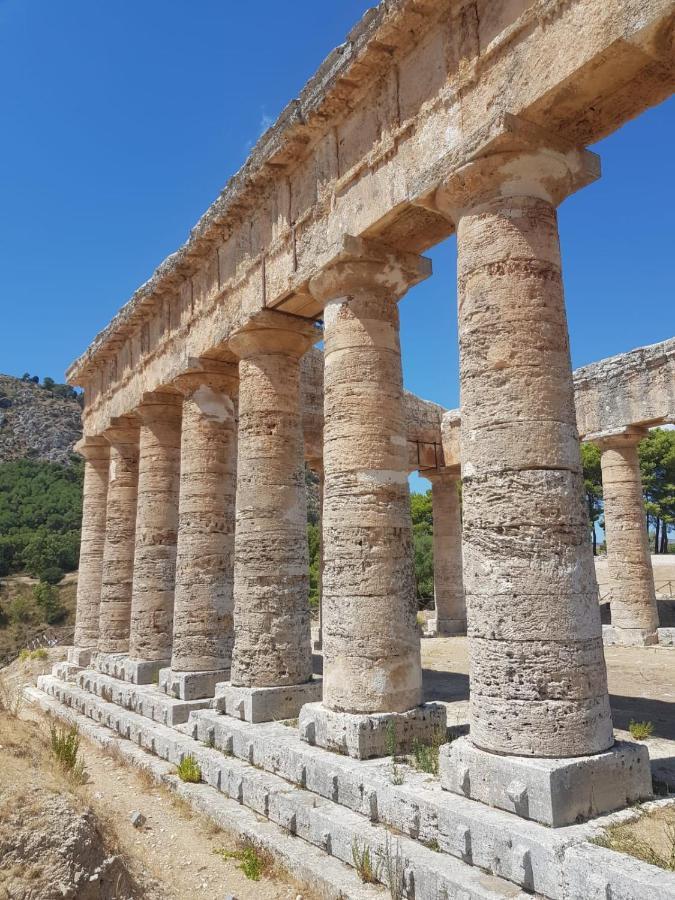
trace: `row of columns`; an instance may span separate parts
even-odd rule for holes
[[[393,721],[404,743],[443,724],[443,713],[422,705],[422,679],[415,599],[405,416],[397,303],[410,286],[430,274],[426,260],[363,240],[346,237],[340,255],[309,284],[324,313],[324,436],[322,626],[324,669],[322,690],[311,674],[305,487],[298,360],[318,337],[314,328],[296,317],[270,312],[274,325],[246,328],[227,343],[239,360],[238,370],[191,374],[145,400],[135,416],[116,421],[104,436],[111,449],[105,523],[101,510],[105,489],[100,441],[88,453],[77,641],[91,648],[170,664],[173,673],[228,673],[224,711],[253,719],[276,718],[295,704],[304,739],[362,757],[383,752],[386,730]],[[587,529],[555,205],[587,178],[584,156],[545,149],[492,154],[469,164],[435,198],[436,207],[455,222],[458,243],[463,519],[460,523],[457,471],[433,472],[437,593],[439,631],[468,631],[471,661],[471,743],[498,756],[573,757],[600,753],[613,743],[596,582]],[[95,557],[102,552],[100,590]]]

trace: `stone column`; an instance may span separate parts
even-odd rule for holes
[[[462,531],[461,508],[458,487],[460,472],[458,467],[454,469],[445,469],[434,472],[426,471],[422,474],[432,482],[433,522],[434,586],[436,613],[436,632],[437,636],[466,634],[466,608],[464,596],[462,561]]]
[[[658,613],[646,520],[637,447],[646,432],[638,430],[604,437],[596,442],[601,451],[601,459],[608,569],[610,580],[610,607],[612,624],[606,630],[610,642],[628,645],[644,645],[657,643]]]
[[[160,671],[160,686],[179,699],[191,700],[215,695],[215,685],[229,678],[233,639],[233,581],[236,479],[236,397],[238,389],[237,366],[204,359],[202,371],[181,376],[173,384],[183,395],[180,486],[173,637],[171,668]]]
[[[415,736],[422,737],[445,721],[442,707],[421,707],[422,693],[419,635],[417,631],[408,476],[407,440],[399,338],[398,301],[410,285],[429,275],[429,262],[411,254],[396,254],[379,246],[347,236],[341,257],[309,283],[314,297],[324,305],[325,378],[324,383],[323,621],[324,679],[323,703],[304,707],[300,719],[301,736],[312,743],[362,758],[386,754],[387,734],[392,724],[401,751]]]
[[[218,704],[226,713],[253,722],[296,717],[303,703],[320,697],[320,680],[313,679],[308,591],[307,510],[299,387],[299,359],[320,335],[313,326],[283,314],[269,314],[264,321],[278,323],[275,327],[255,326],[232,337],[227,345],[239,358],[239,412],[234,587],[235,634],[230,682],[217,687]]]
[[[106,533],[103,557],[98,647],[99,652],[116,654],[128,652],[129,644],[137,501],[139,426],[134,417],[120,417],[103,435],[110,445],[110,458],[106,518]]]
[[[323,552],[323,509],[324,479],[323,460],[320,458],[312,458],[306,462],[311,471],[315,474],[318,479],[319,509],[319,551],[318,584],[319,603],[318,607],[319,619],[318,637],[314,645],[314,650],[321,652],[322,648],[322,610],[323,602],[322,598],[323,590],[323,567],[324,563]]]
[[[106,509],[110,454],[110,446],[104,438],[86,436],[74,448],[85,458],[84,473],[82,523],[77,590],[74,645],[69,652],[69,662],[81,666],[89,665],[92,653],[98,646],[102,572],[106,530]]]
[[[139,683],[150,683],[156,678],[160,667],[170,663],[172,642],[180,464],[181,398],[177,393],[155,392],[144,396],[142,404],[134,411],[140,420],[138,492],[129,656],[138,672],[131,680]]]
[[[594,154],[531,148],[484,156],[465,166],[437,196],[437,203],[451,215],[457,226],[464,569],[471,665],[470,736],[451,745],[442,755],[442,786],[550,825],[564,824],[650,794],[650,777],[643,750],[606,753],[614,744],[592,551],[588,536],[555,206],[565,196],[593,178]]]

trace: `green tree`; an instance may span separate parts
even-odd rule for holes
[[[581,447],[581,457],[585,492],[593,546],[593,554],[597,555],[597,544],[596,523],[600,520],[603,509],[602,500],[603,494],[600,458],[601,454],[599,449],[594,443],[583,443]]]
[[[64,619],[66,614],[66,610],[61,603],[58,589],[52,584],[41,581],[33,588],[33,595],[36,604],[42,613],[43,620],[48,624],[56,624]]]
[[[413,532],[416,590],[418,600],[425,601],[434,597],[433,540],[433,514],[432,493],[429,489],[426,493],[411,493],[410,503]]]
[[[309,600],[310,606],[314,607],[318,606],[320,595],[320,525],[308,522],[307,527],[307,532],[309,556]]]
[[[668,542],[668,532],[675,524],[675,431],[655,427],[640,443],[638,450],[648,524],[654,527],[654,553],[667,553],[669,549]]]

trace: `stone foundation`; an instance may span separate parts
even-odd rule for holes
[[[151,661],[132,659],[127,654],[115,654],[97,653],[93,660],[93,668],[100,673],[137,685],[149,685],[158,683],[160,670],[168,666],[170,661],[166,660]]]
[[[387,756],[391,749],[392,731],[397,754],[411,751],[415,739],[425,744],[437,737],[440,730],[446,731],[446,711],[442,705],[430,703],[422,705],[404,713],[385,713],[355,714],[336,712],[318,702],[305,705],[300,713],[299,721],[300,735],[307,743],[358,759],[368,759]]]
[[[214,698],[218,684],[228,679],[230,673],[229,669],[212,671],[188,672],[177,672],[169,668],[159,670],[159,688],[168,695],[183,700],[193,700],[205,698]]]
[[[84,649],[77,647],[69,647],[67,657],[68,663],[81,668],[85,668],[91,664],[92,656],[95,655],[95,651]]]
[[[233,685],[228,682],[216,686],[215,707],[230,716],[252,723],[258,723],[297,718],[304,705],[320,699],[322,690],[322,679],[315,677],[310,681],[303,684],[277,687],[246,687]]]
[[[596,755],[562,759],[532,758],[496,755],[475,747],[468,738],[459,738],[441,749],[439,763],[441,786],[447,790],[552,827],[558,827],[586,820],[652,798],[652,789],[647,746],[617,741],[611,749]]]
[[[658,629],[656,633],[654,631],[635,628],[622,628],[610,624],[602,626],[603,645],[608,646],[654,646],[660,643],[660,632],[667,629]]]

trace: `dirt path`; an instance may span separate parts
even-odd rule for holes
[[[12,765],[0,767],[0,797],[9,809],[18,798],[31,795],[31,805],[23,819],[28,831],[39,834],[45,820],[44,808],[56,794],[72,807],[72,816],[91,810],[107,851],[120,854],[127,869],[140,888],[138,896],[148,900],[223,900],[230,895],[240,900],[314,900],[313,893],[293,882],[267,857],[267,869],[259,881],[250,880],[240,869],[239,860],[222,858],[217,850],[235,851],[239,848],[235,837],[220,830],[209,820],[196,814],[166,789],[155,784],[149,775],[106,753],[93,742],[81,739],[80,752],[85,764],[87,779],[84,785],[74,785],[56,771],[50,752],[48,726],[42,714],[29,705],[22,705],[18,719],[0,712],[0,744],[6,757],[9,748]],[[22,683],[34,683],[37,675],[49,670],[62,653],[52,649],[48,660],[14,664],[1,672],[5,689],[13,695]],[[39,861],[27,859],[25,868],[26,888],[35,889],[29,882]],[[3,879],[9,878],[0,861],[0,900],[25,894],[3,894]],[[138,810],[147,820],[141,828],[132,826],[131,817]],[[32,898],[52,897],[49,893],[26,893]],[[33,796],[36,784],[40,786],[41,796]],[[12,871],[11,878],[18,878],[17,871]]]

